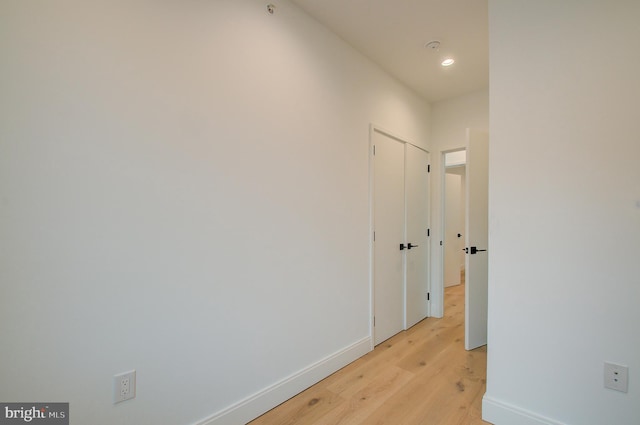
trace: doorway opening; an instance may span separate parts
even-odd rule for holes
[[[443,153],[444,173],[443,185],[444,225],[444,253],[444,264],[443,283],[445,288],[458,285],[465,284],[465,255],[464,250],[466,230],[466,150],[462,149]]]
[[[465,349],[470,350],[486,344],[487,335],[488,261],[488,162],[489,135],[487,130],[467,129],[466,146],[442,153],[441,181],[442,201],[441,245],[442,263],[441,283],[443,290],[445,285],[452,286],[460,283],[457,277],[460,264],[459,254],[464,254],[465,334]],[[464,208],[455,209],[452,205],[462,206],[463,202],[459,192],[465,192]],[[458,180],[465,190],[452,191]],[[462,156],[466,156],[464,163],[464,179],[461,178],[462,172],[458,167],[463,166]],[[464,227],[458,216],[464,211]],[[447,198],[447,192],[452,195]]]

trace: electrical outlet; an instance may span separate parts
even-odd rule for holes
[[[113,378],[113,394],[114,404],[130,399],[134,398],[136,394],[136,370],[131,371],[127,372],[116,375]]]
[[[604,364],[604,384],[605,388],[607,388],[626,393],[628,392],[628,367],[622,365],[606,362]]]

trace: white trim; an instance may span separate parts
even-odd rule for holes
[[[482,419],[495,425],[566,425],[566,424],[543,416],[499,400],[493,398],[485,394],[482,403]]]
[[[195,425],[236,425],[242,423],[247,423],[325,378],[345,366],[361,357],[370,351],[372,337],[368,336],[352,344],[262,390],[194,424]]]

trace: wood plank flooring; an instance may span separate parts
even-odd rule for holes
[[[339,425],[375,424],[412,425],[479,425],[490,424],[481,420],[481,400],[485,391],[486,367],[486,346],[469,352],[464,350],[464,284],[445,288],[445,315],[442,319],[430,318],[380,344],[371,352],[253,421],[249,425]]]

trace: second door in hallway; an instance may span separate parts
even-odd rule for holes
[[[375,147],[374,166],[373,216],[375,237],[373,254],[374,314],[374,343],[378,344],[399,332],[413,325],[428,316],[428,255],[429,251],[428,236],[428,168],[429,156],[425,151],[379,131],[375,130],[373,134],[373,143]]]

